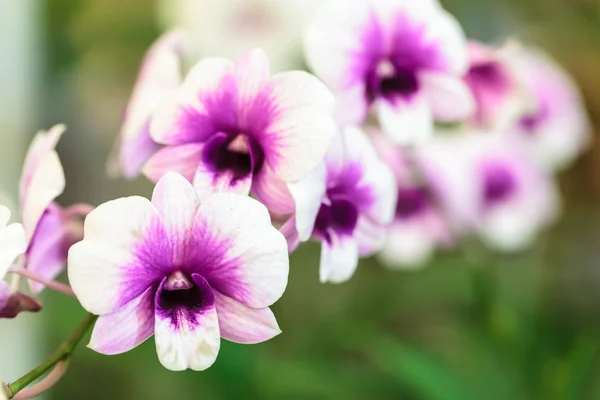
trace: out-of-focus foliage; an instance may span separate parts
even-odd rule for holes
[[[598,205],[600,189],[599,146],[596,142],[575,167],[561,177],[566,211],[557,225],[528,252],[511,257],[494,255],[473,244],[461,253],[440,254],[426,269],[410,272],[391,272],[368,260],[349,283],[339,286],[318,284],[318,247],[310,244],[292,256],[290,287],[274,309],[284,334],[261,345],[243,346],[225,342],[216,364],[206,372],[172,373],[159,366],[151,341],[122,356],[106,357],[82,348],[77,352],[69,372],[52,393],[56,399],[192,399],[259,398],[312,399],[316,398],[448,400],[493,399],[599,399],[600,395],[600,212]],[[142,179],[133,185],[105,179],[105,161],[143,53],[159,32],[152,2],[145,0],[115,1],[48,0],[46,4],[47,109],[43,126],[63,120],[69,125],[68,139],[59,148],[69,183],[64,199],[99,202],[125,194],[148,194],[151,186]],[[600,123],[600,6],[596,0],[447,0],[443,4],[458,17],[472,37],[488,41],[507,36],[520,36],[543,46],[569,69],[581,86],[593,120]],[[66,337],[84,313],[76,302],[52,293],[45,293],[47,307],[42,314],[50,328],[46,344],[51,348]]]

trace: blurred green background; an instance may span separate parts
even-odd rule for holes
[[[224,342],[217,363],[205,372],[176,373],[165,370],[157,360],[152,339],[125,355],[107,357],[79,347],[64,379],[46,397],[60,399],[392,399],[425,400],[600,399],[600,207],[600,147],[597,142],[560,180],[565,202],[563,218],[529,251],[513,256],[493,255],[474,242],[463,249],[438,254],[430,265],[420,271],[387,271],[374,260],[365,260],[350,282],[339,286],[318,283],[318,245],[306,244],[292,257],[290,281],[286,295],[273,307],[284,333],[265,344],[246,346]],[[152,187],[143,177],[133,183],[106,178],[104,166],[144,52],[163,29],[154,2],[147,0],[39,0],[38,24],[41,28],[42,90],[31,124],[33,130],[64,121],[69,127],[58,148],[67,175],[67,188],[60,201],[65,204],[84,201],[97,204],[116,197],[133,194],[150,195]],[[457,16],[471,37],[496,43],[510,36],[541,45],[557,58],[579,81],[594,122],[600,122],[600,3],[596,0],[447,0],[443,5]],[[39,334],[48,352],[58,345],[72,330],[85,313],[74,300],[47,291],[43,296],[43,333]]]

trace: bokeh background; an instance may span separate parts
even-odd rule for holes
[[[493,254],[475,242],[459,250],[440,252],[428,266],[418,271],[388,271],[373,260],[364,260],[352,280],[344,285],[323,285],[318,282],[318,246],[308,243],[292,256],[289,290],[274,307],[283,334],[264,344],[245,346],[224,342],[217,363],[206,372],[168,372],[158,363],[152,339],[125,355],[106,357],[80,346],[65,377],[45,399],[392,399],[425,400],[600,399],[600,144],[596,140],[582,158],[559,178],[564,201],[564,216],[527,251],[513,256]],[[218,50],[236,55],[236,43],[223,32],[240,29],[247,41],[254,29],[263,29],[266,37],[276,37],[290,23],[276,23],[279,13],[289,8],[289,21],[299,24],[302,14],[295,7],[320,3],[303,0],[165,0],[158,3],[151,0],[0,0],[0,39],[0,128],[0,182],[8,199],[14,197],[23,156],[34,131],[63,121],[69,127],[58,147],[67,178],[67,188],[60,203],[86,202],[96,204],[130,194],[150,195],[152,187],[143,177],[132,183],[108,178],[104,168],[144,51],[167,26],[197,17],[180,8],[191,2],[198,18],[196,25],[207,53]],[[493,43],[512,37],[540,45],[559,60],[580,84],[593,122],[600,123],[600,3],[596,0],[445,0],[442,4],[459,18],[469,36]],[[7,380],[19,377],[65,339],[85,313],[74,300],[49,292],[43,294],[44,310],[34,318],[28,315],[0,325],[2,375]],[[303,68],[300,47],[291,39],[277,55],[282,67]],[[212,12],[220,16],[210,24],[205,22]]]

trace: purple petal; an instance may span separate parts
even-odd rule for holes
[[[20,292],[13,289],[5,281],[0,281],[0,318],[14,318],[21,312],[37,312],[41,310],[42,306],[38,301]]]

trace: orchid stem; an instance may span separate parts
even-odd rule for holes
[[[25,268],[17,267],[13,267],[8,271],[20,276],[24,277],[42,284],[51,289],[73,297],[75,297],[74,293],[70,286],[50,279],[44,277],[36,273]]]
[[[55,366],[59,361],[67,360],[83,337],[93,325],[98,316],[88,313],[84,319],[67,340],[63,342],[51,356],[28,373],[15,381],[7,385],[8,394],[8,398],[11,399],[18,393]]]

